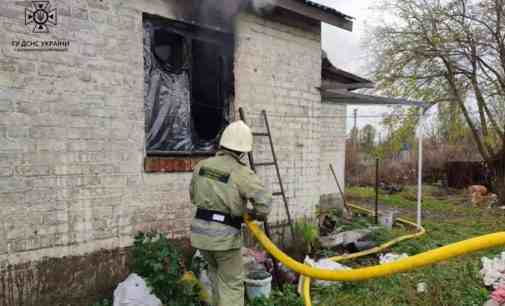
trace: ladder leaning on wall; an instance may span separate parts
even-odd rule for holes
[[[282,180],[280,173],[278,162],[272,138],[271,131],[266,111],[262,109],[261,114],[264,120],[266,129],[266,133],[261,133],[253,132],[253,136],[258,137],[268,137],[272,156],[272,162],[255,163],[254,160],[253,152],[248,152],[249,163],[251,168],[255,173],[257,167],[266,167],[273,166],[275,167],[278,183],[280,190],[272,193],[273,196],[281,196],[282,198],[288,221],[292,237],[293,238],[295,237],[295,233],[294,228],[292,221],[287,198]],[[246,122],[245,114],[243,108],[239,108],[239,114],[242,121]],[[269,238],[270,236],[270,231],[269,227],[268,222],[265,221],[265,232]]]

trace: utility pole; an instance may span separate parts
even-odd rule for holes
[[[352,141],[353,147],[355,147],[358,135],[357,130],[357,115],[358,109],[354,109],[353,114],[354,112],[354,124],[351,137]]]
[[[357,125],[357,115],[358,109],[354,109],[354,129],[356,129]]]

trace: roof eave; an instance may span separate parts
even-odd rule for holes
[[[330,102],[347,104],[360,105],[396,105],[413,106],[423,108],[427,108],[428,103],[420,101],[417,101],[400,98],[394,98],[361,94],[341,91],[325,90],[323,89],[321,94],[323,101]]]
[[[352,32],[353,28],[353,24],[352,17],[347,16],[343,14],[338,14],[332,11],[325,10],[320,7],[313,5],[308,5],[299,1],[291,0],[276,0],[275,5],[282,8],[292,11],[312,19],[327,23],[348,31]]]
[[[357,82],[345,84],[346,83],[330,82],[324,82],[323,80],[323,85],[321,89],[324,91],[342,90],[343,89],[348,90],[367,89],[371,89],[375,88],[375,84],[372,82]]]

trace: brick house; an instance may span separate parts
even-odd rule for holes
[[[321,85],[347,83],[344,72],[331,74],[321,58],[321,21],[351,31],[352,20],[340,12],[306,0],[277,0],[275,6],[246,5],[234,0],[224,0],[221,8],[212,0],[175,1],[161,0],[138,1],[102,0],[51,1],[38,8],[39,2],[6,0],[0,3],[0,202],[0,305],[86,305],[110,291],[127,272],[127,248],[138,230],[156,229],[175,239],[187,237],[192,213],[187,190],[193,164],[215,152],[218,135],[226,123],[236,119],[238,107],[243,107],[253,128],[259,132],[265,129],[259,111],[267,110],[293,218],[313,217],[320,198],[337,193],[327,168],[329,163],[336,165],[339,178],[343,180],[346,104],[322,103]],[[266,140],[257,138],[255,153],[258,161],[269,161],[271,156]],[[262,169],[258,174],[275,190],[274,169]],[[276,201],[271,221],[281,222],[286,218],[281,203]]]

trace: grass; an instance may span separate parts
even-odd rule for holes
[[[501,248],[472,254],[454,259],[421,269],[385,278],[357,283],[347,283],[341,288],[316,288],[313,292],[314,304],[324,306],[348,305],[402,306],[406,305],[425,306],[441,305],[446,306],[465,306],[482,305],[488,298],[490,292],[484,286],[479,274],[481,267],[480,258],[484,256],[493,257],[505,249]],[[503,211],[471,207],[463,192],[453,192],[447,193],[435,187],[427,186],[423,203],[424,225],[428,232],[426,235],[417,239],[403,242],[392,248],[393,252],[412,255],[454,242],[485,234],[503,230],[505,222],[505,215]],[[380,196],[380,207],[395,208],[401,211],[401,215],[410,218],[415,217],[415,186],[397,194]],[[375,197],[373,188],[347,188],[350,202],[370,207]],[[417,285],[420,281],[427,283],[427,292],[417,293]],[[377,260],[375,255],[359,261],[359,263],[375,264]],[[404,232],[402,229],[395,229],[392,234],[380,240],[386,240]]]

